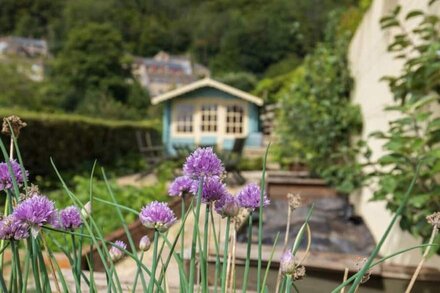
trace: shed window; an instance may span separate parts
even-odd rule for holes
[[[243,107],[238,105],[228,105],[226,111],[226,133],[231,134],[241,134],[243,133],[243,129],[244,111]]]
[[[204,132],[216,132],[217,130],[217,105],[213,104],[207,104],[201,106],[201,131]]]
[[[194,112],[194,106],[192,105],[178,105],[176,108],[176,131],[179,133],[192,133],[193,131],[193,126],[194,120],[193,116]]]

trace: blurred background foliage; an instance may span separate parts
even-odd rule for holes
[[[299,65],[301,61],[325,36],[325,27],[328,20],[328,13],[336,8],[356,6],[358,1],[352,0],[295,0],[252,1],[246,0],[214,0],[210,1],[188,0],[154,1],[86,0],[71,1],[63,0],[2,0],[0,7],[0,35],[12,35],[47,39],[49,44],[51,60],[45,69],[48,75],[44,82],[29,82],[25,88],[18,87],[24,77],[19,75],[8,78],[0,94],[0,106],[55,112],[71,112],[115,119],[145,119],[158,111],[148,111],[149,101],[148,95],[132,77],[129,66],[132,56],[151,56],[162,50],[174,54],[189,54],[193,60],[209,67],[214,77],[244,90],[253,90],[258,81],[266,77],[274,78],[289,72]],[[6,72],[11,69],[0,62],[0,72]],[[11,97],[17,98],[12,104]]]
[[[432,227],[426,223],[426,216],[440,210],[440,175],[440,118],[438,114],[440,98],[440,64],[439,60],[440,46],[439,16],[417,10],[410,11],[403,16],[398,6],[392,13],[381,20],[381,25],[384,30],[396,30],[402,33],[393,35],[393,39],[388,45],[388,51],[397,58],[405,60],[401,73],[396,76],[385,76],[382,81],[387,82],[394,97],[395,104],[388,107],[387,111],[393,113],[393,119],[387,132],[376,132],[371,134],[372,137],[382,140],[386,153],[379,158],[375,170],[368,175],[378,187],[374,195],[374,200],[386,201],[388,209],[394,212],[403,199],[408,185],[415,174],[417,165],[421,166],[414,189],[400,220],[401,228],[415,235],[421,235],[425,242],[429,239]],[[414,21],[418,24],[414,30],[410,31],[405,30],[403,24],[410,21]],[[440,253],[440,248],[433,248],[433,252]]]

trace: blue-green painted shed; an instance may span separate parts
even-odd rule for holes
[[[174,154],[177,146],[187,145],[192,147],[197,146],[215,146],[220,149],[231,149],[236,138],[246,138],[246,147],[260,147],[262,143],[262,134],[260,130],[259,108],[263,105],[263,99],[209,78],[206,78],[152,98],[152,105],[163,104],[163,142],[169,154]]]

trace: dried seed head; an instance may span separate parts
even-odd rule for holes
[[[300,194],[297,193],[293,194],[292,193],[288,193],[287,195],[289,206],[292,210],[294,210],[301,206],[301,198]]]
[[[301,266],[297,266],[292,276],[293,280],[295,281],[300,280],[304,278],[306,273],[306,270],[304,266],[300,265]]]
[[[20,196],[19,201],[22,201],[35,196],[40,195],[40,193],[38,185],[31,184],[31,186],[29,186],[25,189],[25,193],[21,193]]]
[[[355,267],[358,272],[362,269],[367,261],[367,258],[359,258],[355,264]],[[362,277],[361,282],[362,284],[367,282],[370,278],[371,274],[371,270],[367,270],[363,276]]]
[[[27,124],[21,120],[21,118],[17,116],[13,115],[11,115],[11,116],[3,118],[2,133],[3,133],[7,135],[11,135],[11,130],[9,125],[11,125],[11,127],[13,131],[15,137],[18,138],[21,128],[25,127]]]
[[[427,222],[437,229],[440,229],[440,212],[436,212],[426,217]]]

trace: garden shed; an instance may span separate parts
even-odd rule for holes
[[[259,109],[263,104],[263,99],[209,78],[206,78],[152,98],[152,105],[163,104],[163,142],[168,153],[174,154],[177,147],[183,146],[214,146],[219,149],[228,150],[232,148],[236,139],[246,139],[245,146],[259,148],[262,143],[262,133],[260,129]]]

